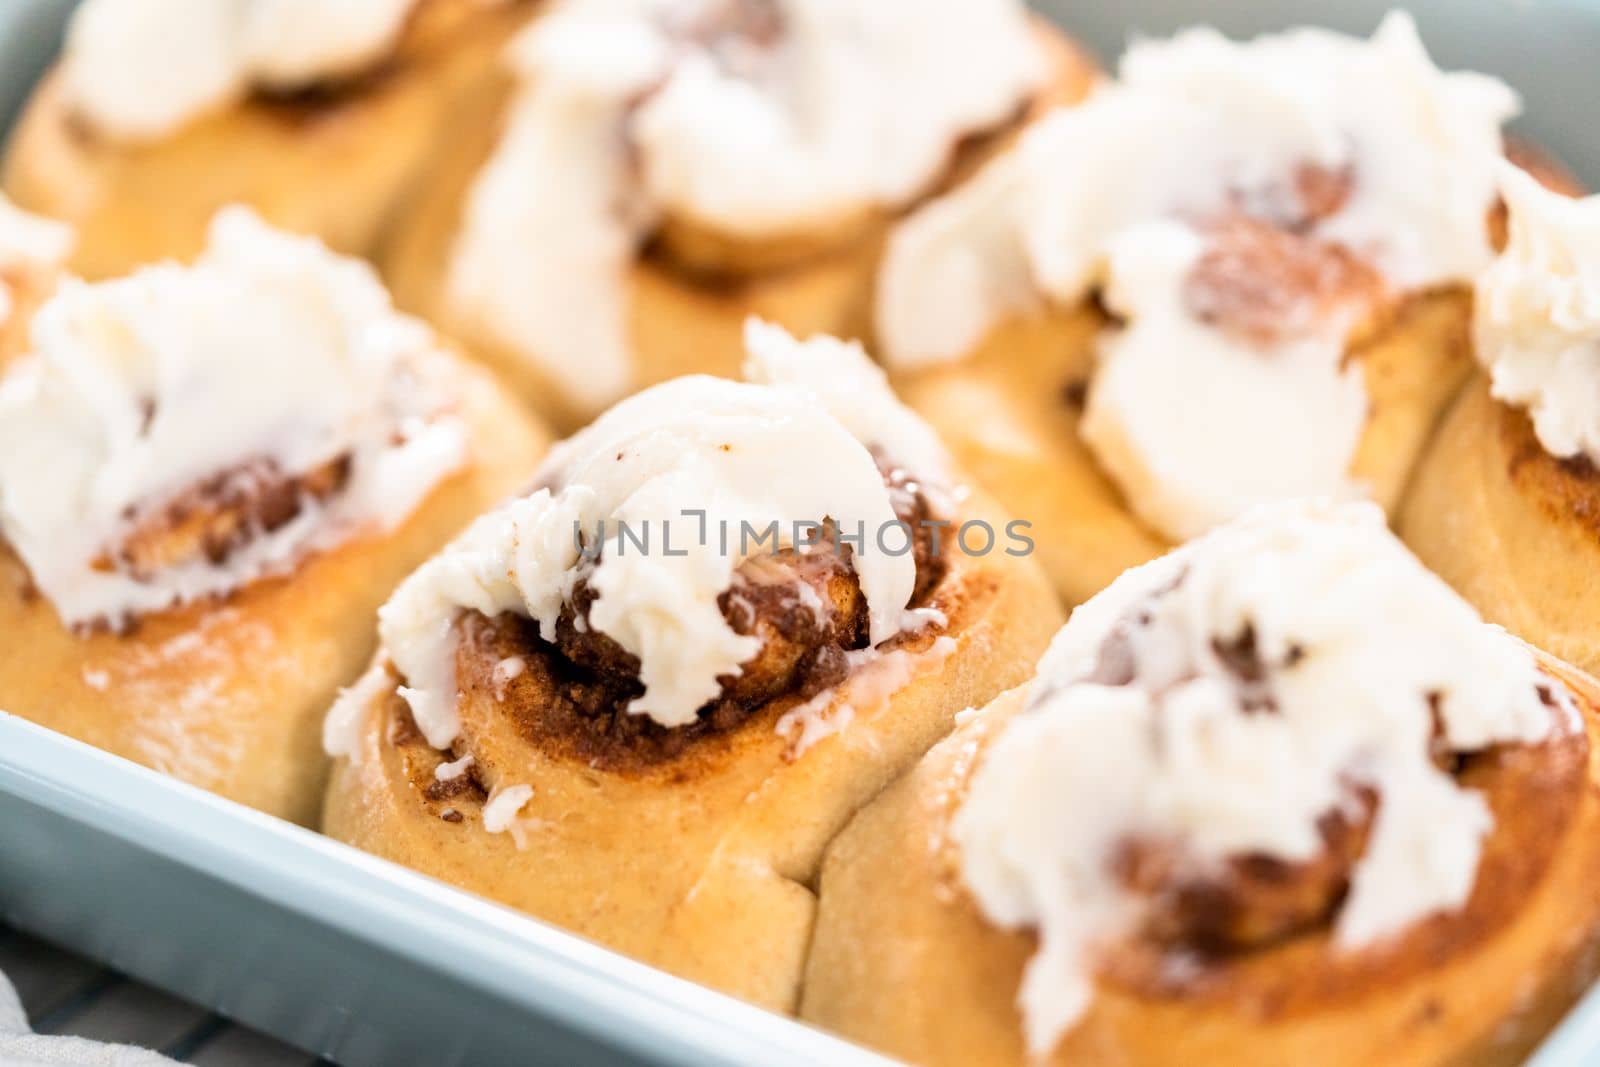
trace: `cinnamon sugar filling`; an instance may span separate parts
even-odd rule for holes
[[[1151,904],[1149,919],[1135,936],[1101,958],[1101,979],[1141,995],[1246,998],[1269,1019],[1368,992],[1379,975],[1392,982],[1438,968],[1441,962],[1488,940],[1515,918],[1546,873],[1586,786],[1589,743],[1583,729],[1556,729],[1548,740],[1535,744],[1506,743],[1460,757],[1453,774],[1462,786],[1483,793],[1494,818],[1495,831],[1486,838],[1471,896],[1460,910],[1420,919],[1401,937],[1346,952],[1328,954],[1334,919],[1348,896],[1352,871],[1363,857],[1383,798],[1369,791],[1352,790],[1352,804],[1327,815],[1318,825],[1325,846],[1317,856],[1296,864],[1256,853],[1230,857],[1220,871],[1183,873],[1182,849],[1133,842],[1113,860],[1129,888]],[[1256,962],[1267,952],[1291,953],[1319,973],[1309,979],[1299,967],[1257,967]]]
[[[302,475],[288,475],[270,458],[256,459],[221,473],[142,514],[128,514],[132,527],[119,543],[106,549],[91,565],[102,572],[121,571],[143,582],[167,568],[202,560],[216,566],[225,563],[230,555],[260,536],[276,532],[304,514],[307,508],[330,499],[348,483],[352,459],[346,454]]]
[[[1349,891],[1353,874],[1365,855],[1383,800],[1380,790],[1352,781],[1342,804],[1323,813],[1315,824],[1322,848],[1306,860],[1292,861],[1257,851],[1226,856],[1220,865],[1197,862],[1182,840],[1130,836],[1117,847],[1109,862],[1123,888],[1145,904],[1144,919],[1134,935],[1146,952],[1180,955],[1200,963],[1219,962],[1272,948],[1301,936],[1327,934]],[[1477,752],[1454,752],[1447,743],[1439,693],[1429,696],[1434,721],[1429,752],[1435,764],[1463,785],[1487,788],[1491,801],[1533,790],[1555,788],[1570,794],[1582,786],[1582,760],[1558,758],[1564,750],[1587,753],[1587,736],[1580,730],[1556,730],[1541,744],[1498,744]],[[1302,652],[1291,647],[1287,664],[1268,664],[1258,652],[1254,628],[1247,624],[1234,640],[1213,642],[1213,650],[1233,681],[1242,714],[1276,714],[1278,708],[1267,682],[1273,669],[1292,665]],[[1134,612],[1113,628],[1104,640],[1089,681],[1110,687],[1134,684],[1137,669],[1131,632],[1149,623],[1148,613]],[[1547,678],[1537,693],[1557,725],[1564,721],[1552,687],[1560,683]],[[1496,827],[1518,819],[1494,803]],[[1125,961],[1112,967],[1126,978],[1131,971]],[[1496,886],[1495,877],[1485,872],[1479,885]],[[1507,759],[1512,751],[1532,754],[1533,759]],[[1182,573],[1164,592],[1184,582]],[[1172,679],[1173,686],[1193,678],[1189,676]],[[1140,984],[1153,980],[1148,972],[1140,976]]]
[[[1200,321],[1262,348],[1281,343],[1310,331],[1341,307],[1375,310],[1386,300],[1386,286],[1379,270],[1349,247],[1314,237],[1314,226],[1338,214],[1347,204],[1359,180],[1353,168],[1331,168],[1302,163],[1286,188],[1234,195],[1235,213],[1204,223],[1211,244],[1187,281],[1185,295],[1191,313]],[[1566,192],[1580,188],[1560,167],[1516,139],[1507,140],[1506,157],[1552,188]],[[1497,196],[1486,220],[1493,247],[1503,248],[1506,238],[1506,206]]]
[[[515,613],[490,617],[468,611],[457,622],[456,674],[463,694],[491,694],[531,743],[601,769],[620,772],[641,771],[676,759],[703,738],[728,733],[776,702],[804,701],[842,682],[848,675],[847,653],[869,646],[868,606],[854,569],[852,547],[838,544],[832,522],[825,522],[815,545],[750,558],[737,570],[734,583],[717,601],[726,623],[739,635],[758,638],[761,648],[734,673],[720,677],[721,692],[687,725],[667,728],[648,716],[630,713],[627,706],[644,693],[638,659],[587,621],[597,594],[581,580],[558,620],[554,642],[541,639],[536,623]],[[948,570],[944,546],[933,527],[921,524],[933,514],[920,486],[900,467],[881,465],[899,518],[910,525],[917,580],[910,608],[927,604]],[[523,665],[510,678],[495,668],[511,659]]]
[[[1323,850],[1308,860],[1293,863],[1261,852],[1230,856],[1220,870],[1200,873],[1185,865],[1182,844],[1166,841],[1128,840],[1112,861],[1126,889],[1151,905],[1139,936],[1164,948],[1215,956],[1266,948],[1298,934],[1328,925],[1348,891],[1351,875],[1366,849],[1379,799],[1370,789],[1354,789],[1350,808],[1330,810],[1317,822]]]
[[[1232,212],[1198,221],[1210,243],[1184,284],[1185,303],[1196,320],[1264,350],[1309,334],[1341,308],[1356,309],[1358,322],[1375,320],[1392,296],[1376,266],[1345,245],[1315,237],[1314,228],[1346,207],[1359,179],[1353,167],[1331,168],[1306,162],[1297,168],[1290,183],[1264,190],[1234,190]],[[1507,138],[1506,157],[1552,189],[1576,195],[1582,186],[1556,163],[1517,139]],[[1497,196],[1485,219],[1493,248],[1502,250],[1506,241],[1506,204]],[[1061,398],[1068,407],[1082,411],[1089,382],[1069,382]],[[1098,288],[1089,297],[1108,324],[1116,325],[1117,317],[1106,312]]]
[[[1378,272],[1343,245],[1320,240],[1301,231],[1241,214],[1217,221],[1206,228],[1211,243],[1186,280],[1184,296],[1191,314],[1198,320],[1265,350],[1315,330],[1341,307],[1373,308],[1383,299],[1384,283]]]

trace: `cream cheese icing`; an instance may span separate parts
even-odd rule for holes
[[[1184,539],[1280,493],[1348,493],[1347,474],[1365,414],[1360,365],[1343,359],[1346,338],[1376,296],[1470,281],[1492,258],[1484,219],[1494,200],[1503,122],[1517,110],[1516,96],[1502,83],[1476,74],[1441,72],[1429,61],[1408,15],[1392,14],[1369,42],[1309,29],[1234,44],[1205,28],[1130,47],[1115,82],[1100,87],[1084,105],[1049,116],[976,180],[919,210],[894,234],[881,273],[877,333],[890,364],[912,369],[961,358],[1003,319],[1049,302],[1074,306],[1098,290],[1121,325],[1102,334],[1082,432],[1144,519],[1170,538]],[[1294,238],[1321,255],[1356,259],[1374,270],[1379,294],[1322,308],[1300,305],[1286,311],[1284,338],[1247,338],[1211,319],[1184,291],[1203,248],[1216,246],[1217,221],[1250,219]],[[1186,393],[1171,386],[1172,375],[1188,381]],[[1226,485],[1206,472],[1229,471]]]
[[[895,396],[884,371],[870,358],[859,343],[821,335],[799,344],[781,327],[752,318],[745,326],[747,356],[742,372],[747,381],[806,392],[860,441],[888,446],[896,462],[919,475],[921,487],[951,504],[960,487],[953,487],[949,456],[933,429]]]
[[[803,231],[865,209],[903,205],[936,177],[958,139],[1008,119],[1037,84],[1045,70],[1022,3],[1011,0],[566,0],[525,31],[509,53],[523,86],[513,105],[503,140],[469,193],[451,264],[450,292],[454,308],[541,368],[580,404],[597,407],[624,393],[631,378],[627,267],[664,213],[678,214],[737,236],[763,238]]]
[[[690,723],[720,689],[719,676],[734,674],[759,649],[758,639],[738,634],[726,623],[718,604],[742,562],[777,545],[743,536],[776,524],[778,543],[795,544],[795,525],[833,517],[843,530],[866,531],[852,558],[868,606],[871,642],[880,644],[907,626],[916,570],[910,555],[877,550],[872,532],[898,519],[869,445],[893,456],[921,456],[931,442],[919,424],[909,434],[898,404],[861,349],[822,339],[802,344],[780,331],[753,325],[748,333],[752,366],[768,384],[741,383],[701,376],[679,379],[636,394],[554,449],[538,477],[545,487],[488,515],[406,581],[379,614],[382,645],[405,682],[400,691],[429,744],[445,749],[459,733],[451,633],[461,611],[531,617],[547,640],[580,579],[597,593],[587,621],[638,658],[644,691],[627,709],[669,727]],[[842,369],[866,385],[836,411],[828,377]],[[627,538],[622,526],[647,538],[648,549]],[[352,717],[335,706],[330,723]],[[943,455],[926,457],[943,471]]]
[[[1549,190],[1510,163],[1502,168],[1501,188],[1508,210],[1508,240],[1502,255],[1477,279],[1475,329],[1477,355],[1491,375],[1493,396],[1527,411],[1541,445],[1558,459],[1582,455],[1600,463],[1600,195],[1577,200]]]
[[[31,322],[32,350],[0,384],[0,532],[21,557],[34,582],[68,624],[110,623],[238,588],[361,534],[387,530],[404,521],[438,482],[466,462],[466,427],[445,409],[454,402],[450,365],[427,326],[394,311],[386,291],[366,264],[332,255],[319,242],[274,231],[245,209],[232,208],[213,221],[208,248],[192,267],[164,263],[104,284],[66,281]],[[205,553],[143,574],[128,568],[116,550],[138,523],[203,485],[265,469],[289,479],[341,461],[348,470],[341,487],[325,500],[305,501],[293,521],[250,537],[218,560]]]
[[[355,73],[392,51],[417,0],[204,0],[86,0],[75,14],[68,33],[62,75],[68,103],[107,134],[129,140],[151,140],[169,136],[188,123],[235,100],[256,87],[287,91]]]
[[[0,194],[0,327],[12,314],[15,297],[6,275],[13,271],[26,273],[59,270],[71,250],[74,238],[69,226],[19,210],[5,197]]]
[[[1179,221],[1159,220],[1128,228],[1110,243],[1104,304],[1127,323],[1100,340],[1098,366],[1080,427],[1082,436],[1140,516],[1175,540],[1187,540],[1262,503],[1312,492],[1358,494],[1347,473],[1365,423],[1367,396],[1358,366],[1342,366],[1344,338],[1353,314],[1334,314],[1298,336],[1276,342],[1269,354],[1195,318],[1185,297],[1185,285],[1205,251],[1205,237]]]
[[[1356,950],[1467,901],[1492,816],[1481,794],[1460,785],[1429,756],[1435,742],[1457,753],[1545,739],[1557,725],[1579,729],[1571,700],[1538,669],[1529,648],[1490,624],[1403,549],[1375,505],[1298,502],[1262,508],[1164,558],[1129,572],[1075,613],[1043,657],[1022,714],[1007,725],[984,756],[953,824],[965,881],[986,917],[1001,926],[1037,928],[1041,942],[1018,995],[1031,1050],[1044,1054],[1088,1007],[1098,955],[1138,929],[1143,907],[1112,867],[1117,848],[1135,839],[1175,842],[1183,862],[1202,874],[1240,854],[1259,853],[1290,862],[1312,859],[1324,846],[1318,819],[1355,803],[1353,789],[1377,792],[1376,823],[1333,924],[1336,948]],[[1246,648],[1253,669],[1242,671],[1229,649]]]

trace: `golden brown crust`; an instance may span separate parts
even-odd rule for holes
[[[1541,447],[1525,414],[1491,398],[1487,376],[1480,373],[1458,399],[1423,459],[1399,522],[1400,533],[1415,553],[1489,619],[1586,670],[1600,670],[1600,478],[1585,460],[1556,460]]]
[[[369,707],[354,760],[338,760],[325,811],[325,830],[343,840],[543,918],[669,970],[773,1008],[792,1010],[815,904],[810,889],[823,848],[848,817],[947,732],[956,712],[1022,679],[1062,619],[1052,593],[1030,561],[996,554],[981,558],[956,556],[929,603],[946,614],[947,625],[909,638],[901,657],[857,670],[825,712],[836,716],[844,699],[855,709],[847,728],[800,753],[778,722],[805,699],[797,692],[765,704],[720,730],[705,732],[662,757],[616,769],[596,767],[570,744],[538,738],[499,702],[495,685],[468,684],[461,698],[462,733],[451,754],[435,753],[397,722],[392,683]],[[511,834],[488,834],[480,819],[486,798],[517,783],[534,789],[519,826],[527,847],[519,850]],[[430,800],[430,778],[445,759],[471,754],[478,787]],[[979,499],[965,513],[995,521],[994,512]]]
[[[1112,1063],[1134,1067],[1219,1062],[1244,1065],[1307,1062],[1331,1065],[1382,1062],[1404,1067],[1514,1064],[1576,998],[1596,971],[1600,908],[1590,888],[1600,873],[1600,735],[1595,682],[1548,659],[1545,667],[1579,698],[1585,730],[1536,749],[1508,747],[1465,769],[1464,781],[1485,791],[1497,823],[1486,843],[1473,896],[1462,911],[1425,920],[1392,941],[1363,951],[1335,952],[1325,929],[1234,956],[1174,958],[1170,953],[1118,953],[1087,1014],[1044,1062],[1082,1067]],[[1024,966],[1036,947],[1031,934],[998,930],[986,921],[960,883],[948,827],[983,750],[1021,706],[1021,691],[1008,695],[942,745],[856,819],[830,850],[822,875],[820,915],[802,1001],[803,1018],[918,1064],[1026,1064],[1015,999]]]
[[[548,439],[482,372],[463,365],[461,411],[469,430],[472,466],[442,483],[401,527],[387,536],[361,538],[305,561],[286,577],[260,580],[227,598],[142,617],[128,632],[73,633],[62,626],[52,606],[32,586],[13,551],[0,546],[0,708],[261,810],[312,826],[317,818],[327,768],[320,741],[323,712],[339,687],[350,683],[366,664],[375,643],[373,613],[402,578],[478,513],[527,480]]]
[[[427,0],[417,9],[395,56],[378,69],[342,87],[307,91],[291,98],[260,96],[191,123],[172,137],[146,144],[118,142],[97,133],[65,105],[58,71],[42,81],[8,144],[0,175],[0,187],[23,208],[75,223],[80,235],[71,267],[91,278],[111,277],[164,257],[189,258],[202,248],[207,224],[220,207],[237,202],[251,205],[277,226],[320,236],[339,252],[369,254],[402,195],[431,158],[441,131],[481,91],[504,43],[533,10],[528,2],[488,5],[472,0]]]
[[[1505,461],[1507,478],[1513,486],[1541,509],[1551,522],[1583,528],[1600,539],[1600,472],[1589,458],[1581,453],[1571,457],[1558,458],[1549,453],[1538,440],[1530,418],[1522,410],[1497,402],[1494,436]]]
[[[691,372],[736,377],[744,358],[743,326],[750,315],[769,319],[801,335],[863,336],[867,331],[875,270],[891,217],[876,212],[796,234],[756,242],[740,241],[684,219],[669,219],[631,272],[630,336],[637,359],[634,386],[641,388]],[[564,396],[558,383],[517,351],[451,312],[447,290],[448,269],[466,194],[499,142],[505,110],[515,88],[509,74],[497,73],[497,86],[457,113],[454,139],[441,144],[437,164],[399,215],[403,221],[379,250],[378,261],[401,306],[460,335],[561,431],[576,429],[597,412]],[[1087,91],[1096,72],[1091,59],[1041,20],[1037,29],[1053,58],[1055,72],[1035,108],[1073,102]],[[967,176],[988,156],[1000,150],[1020,127],[963,145],[935,191]]]

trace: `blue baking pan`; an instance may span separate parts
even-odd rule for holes
[[[401,1064],[640,1064],[724,1067],[755,1065],[883,1065],[887,1061],[830,1037],[631,962],[579,939],[377,859],[171,780],[10,716],[0,715],[0,918],[349,1067]],[[1600,86],[1600,0],[1434,0],[1409,5],[1441,64],[1496,73],[1522,91],[1529,111],[1518,130],[1561,158],[1591,185],[1600,185],[1600,126],[1591,117]],[[1115,56],[1132,34],[1160,35],[1204,21],[1237,36],[1308,23],[1366,34],[1391,5],[1363,0],[1219,0],[1123,0],[1113,2],[1039,5],[1104,56]],[[68,0],[0,0],[0,132],[57,49]],[[1534,1067],[1600,1065],[1599,992],[1581,1004],[1533,1058]]]

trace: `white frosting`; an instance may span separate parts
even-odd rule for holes
[[[622,126],[630,102],[657,80],[669,59],[665,41],[621,13],[605,18],[579,10],[549,13],[519,38],[512,54],[526,84],[512,110],[501,143],[469,192],[447,282],[453,309],[543,370],[573,402],[587,410],[597,409],[627,392],[633,375],[625,274],[640,241],[655,222],[655,209],[632,184]]]
[[[519,821],[520,813],[533,798],[533,788],[525,783],[496,790],[485,802],[482,814],[484,829],[490,833],[510,833],[519,849],[526,845]]]
[[[0,194],[0,328],[12,313],[15,299],[6,276],[12,270],[27,273],[58,270],[72,249],[74,238],[71,227],[19,210],[5,197]]]
[[[798,344],[782,327],[750,318],[745,329],[747,355],[742,374],[750,382],[804,391],[860,441],[888,446],[894,460],[922,478],[922,488],[936,494],[951,489],[950,457],[933,429],[914,412],[899,402],[884,372],[858,343],[820,335]]]
[[[884,652],[873,647],[844,653],[849,677],[841,685],[827,689],[786,712],[775,724],[775,732],[787,741],[785,759],[797,760],[818,743],[830,737],[843,734],[854,721],[859,709],[868,714],[876,712],[916,678],[939,668],[959,647],[953,637],[941,635],[924,651],[916,652],[900,649]]]
[[[417,0],[203,0],[86,0],[72,19],[63,62],[63,85],[68,103],[109,135],[134,140],[156,139],[170,135],[194,119],[227,105],[255,87],[290,90],[358,72],[393,49]]]
[[[1347,474],[1365,423],[1367,397],[1359,364],[1343,365],[1344,339],[1351,315],[1338,315],[1266,353],[1194,318],[1186,305],[1183,287],[1205,249],[1204,237],[1179,221],[1162,219],[1130,227],[1110,244],[1104,304],[1128,323],[1100,339],[1098,367],[1079,431],[1133,508],[1147,522],[1174,540],[1187,540],[1262,503],[1304,495],[1358,494]]]
[[[476,522],[460,539],[407,580],[380,613],[381,640],[406,683],[401,691],[428,743],[444,749],[459,733],[451,634],[459,612],[517,613],[533,619],[547,640],[577,581],[586,579],[597,594],[587,622],[639,658],[645,691],[628,709],[670,727],[687,723],[720,691],[719,676],[736,674],[760,643],[732,631],[717,604],[743,560],[775,547],[740,535],[745,526],[759,533],[776,522],[782,543],[793,543],[796,524],[834,518],[847,532],[863,526],[866,543],[852,546],[875,645],[898,633],[916,580],[913,559],[878,550],[872,532],[896,520],[892,500],[867,445],[880,445],[890,456],[915,455],[929,443],[921,426],[902,438],[902,411],[881,381],[852,397],[845,419],[861,418],[861,437],[830,408],[829,375],[846,372],[864,383],[875,380],[862,352],[821,340],[802,345],[776,330],[752,328],[750,357],[770,385],[740,383],[699,376],[670,381],[624,401],[553,451],[540,476],[549,487],[510,503]],[[593,543],[602,521],[606,524],[598,561],[584,558],[576,543],[579,530]],[[648,528],[649,550],[625,539],[620,522],[636,537]]]
[[[642,156],[645,185],[656,200],[671,209],[730,232],[759,235],[823,224],[865,206],[901,204],[917,196],[948,162],[955,143],[967,133],[992,127],[1012,116],[1046,71],[1023,3],[1003,0],[742,0],[749,7],[775,9],[782,41],[769,59],[747,44],[734,56],[698,46],[682,57],[659,92],[639,110],[635,133]],[[680,15],[719,4],[647,0],[644,6]]]
[[[323,748],[330,756],[358,758],[364,729],[369,718],[382,705],[382,701],[394,691],[394,680],[387,659],[381,658],[351,686],[342,689],[323,725]]]
[[[471,768],[475,762],[475,756],[470,753],[456,760],[440,764],[435,769],[434,777],[437,782],[449,782],[457,779]]]
[[[764,239],[822,225],[861,209],[906,203],[934,178],[961,136],[999,124],[1015,110],[1043,73],[1024,5],[1014,0],[581,0],[566,0],[526,30],[510,54],[523,83],[500,146],[470,191],[451,266],[451,296],[456,311],[538,366],[581,406],[597,407],[625,393],[632,376],[627,268],[664,212],[683,215],[731,234]],[[703,29],[739,8],[782,27],[771,47]]]
[[[527,665],[525,659],[519,656],[513,656],[503,659],[497,663],[492,672],[492,681],[497,699],[503,699],[510,684],[526,672]]]
[[[465,428],[440,410],[454,400],[444,378],[449,369],[425,325],[394,312],[387,294],[368,265],[334,256],[316,241],[275,232],[243,209],[222,212],[212,226],[209,247],[193,267],[157,265],[115,282],[66,282],[32,322],[33,352],[0,385],[0,531],[28,567],[33,580],[68,624],[113,621],[241,587],[259,577],[287,570],[310,551],[328,549],[357,535],[388,530],[406,518],[438,481],[465,462]],[[134,575],[117,560],[115,549],[144,517],[218,476],[267,461],[285,478],[302,475],[347,456],[350,472],[343,488],[319,506],[306,502],[298,518],[235,549],[219,564],[202,557],[175,564],[154,575]]]
[[[1582,455],[1600,463],[1600,195],[1577,200],[1546,189],[1522,171],[1506,163],[1500,184],[1509,212],[1508,242],[1503,253],[1478,280],[1475,305],[1477,354],[1491,375],[1493,396],[1527,410],[1542,447],[1558,458]]]
[[[1408,15],[1393,14],[1369,42],[1311,29],[1235,44],[1206,29],[1132,46],[1120,66],[1120,80],[1034,126],[1015,150],[969,184],[921,209],[895,233],[880,276],[878,335],[889,363],[906,369],[959,359],[1002,320],[1048,301],[1074,306],[1098,289],[1127,327],[1102,337],[1085,436],[1144,518],[1172,538],[1188,537],[1266,496],[1341,492],[1366,407],[1352,402],[1360,385],[1360,367],[1340,367],[1352,315],[1298,316],[1285,346],[1248,340],[1199,320],[1183,305],[1181,268],[1207,231],[1203,221],[1240,213],[1285,227],[1304,214],[1295,182],[1303,165],[1351,176],[1350,195],[1333,213],[1310,224],[1308,238],[1348,249],[1374,267],[1392,292],[1469,281],[1491,258],[1486,225],[1501,148],[1500,126],[1518,107],[1510,89],[1481,75],[1441,72],[1429,61]],[[1217,469],[1230,473],[1229,483],[1191,481]],[[1287,440],[1277,436],[1290,415],[1300,420]],[[1191,383],[1181,394],[1168,376],[1175,373]],[[1114,375],[1119,385],[1097,396]]]
[[[1136,931],[1144,913],[1109,861],[1130,840],[1173,843],[1184,870],[1202,877],[1235,856],[1257,852],[1292,862],[1310,860],[1324,848],[1317,820],[1331,811],[1351,811],[1356,786],[1379,794],[1376,822],[1335,921],[1335,945],[1350,951],[1401,931],[1424,916],[1460,907],[1470,894],[1491,815],[1482,795],[1462,787],[1429,758],[1435,699],[1445,742],[1456,753],[1546,738],[1556,721],[1537,691],[1542,685],[1574,729],[1576,712],[1559,686],[1540,673],[1528,648],[1488,623],[1398,544],[1376,506],[1297,503],[1263,509],[1149,565],[1132,570],[1073,614],[1042,660],[1024,712],[1007,726],[984,756],[953,826],[965,878],[987,918],[1002,926],[1036,928],[1041,940],[1019,995],[1032,1051],[1046,1053],[1088,1006],[1099,956]],[[1219,651],[1248,630],[1265,674],[1255,683],[1230,670]],[[1119,685],[1089,681],[1112,634],[1123,640],[1132,681]],[[1241,711],[1244,698],[1272,701],[1267,710]]]

